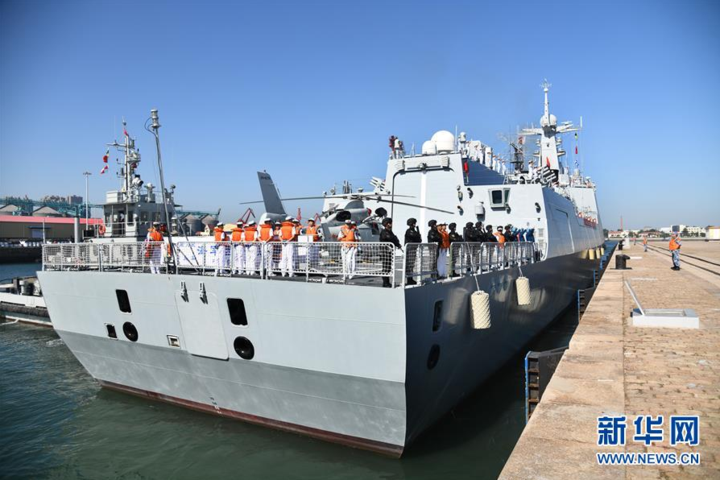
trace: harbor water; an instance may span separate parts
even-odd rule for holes
[[[4,323],[0,328],[0,478],[90,478],[94,479],[239,478],[435,479],[496,478],[510,454],[525,424],[523,354],[516,357],[413,444],[401,459],[390,459],[370,453],[110,391],[100,389],[51,329],[25,325]],[[572,308],[531,344],[528,349],[544,350],[567,345],[575,327],[578,313]],[[38,267],[37,263],[18,265],[0,265],[0,279],[32,274]]]

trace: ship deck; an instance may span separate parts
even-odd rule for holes
[[[388,280],[391,288],[406,288],[418,285],[447,281],[474,273],[482,274],[533,263],[541,260],[537,244],[532,242],[492,243],[456,243],[446,250],[438,250],[437,244],[407,244],[402,251],[397,251],[392,244],[368,242],[350,245],[333,242],[323,242],[311,244],[245,244],[197,242],[179,242],[174,245],[173,262],[169,261],[167,244],[139,243],[90,243],[47,245],[43,246],[43,270],[121,272],[155,274],[175,274],[254,279],[261,281],[309,282],[380,287]],[[288,270],[282,268],[284,249],[289,246],[293,248],[294,276],[283,276]]]

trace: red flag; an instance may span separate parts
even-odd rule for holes
[[[546,163],[548,168],[550,168],[550,166],[549,157],[546,157]]]
[[[104,163],[108,163],[109,154],[110,150],[108,149],[103,157],[103,161]]]
[[[109,168],[108,165],[106,165],[101,169],[100,173],[101,175],[105,173],[108,169]]]
[[[575,146],[575,153],[577,156],[578,152],[578,148],[579,147]]]
[[[124,135],[127,137],[129,137],[129,135],[125,127],[124,128]]]

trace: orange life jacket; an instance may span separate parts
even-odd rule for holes
[[[240,242],[242,239],[243,229],[238,227],[233,229],[232,232],[231,240],[234,242]]]
[[[162,235],[159,231],[152,227],[149,231],[149,242],[160,242],[163,240]],[[148,244],[145,250],[145,257],[147,258],[151,257],[157,246],[152,244]]]
[[[318,227],[314,225],[312,226],[308,225],[306,228],[306,235],[312,236],[313,237],[313,241],[319,241],[318,228]]]
[[[441,236],[441,241],[440,248],[446,249],[450,248],[450,243],[449,232],[443,230],[439,232]]]
[[[225,241],[226,237],[225,233],[223,229],[215,226],[214,231],[214,237],[215,241],[220,242]]]
[[[280,230],[281,236],[280,234],[280,239],[284,241],[291,241],[294,237],[294,226],[292,222],[286,221],[282,223]]]
[[[497,233],[498,232],[494,233],[494,235],[496,238],[498,243],[503,244],[506,242],[505,236],[501,233]]]
[[[340,239],[341,242],[354,242],[356,241],[354,228],[352,229],[346,226],[342,226],[341,229],[341,233],[343,234],[343,238]]]
[[[260,240],[263,241],[268,241],[271,239],[272,235],[272,226],[267,224],[264,224],[260,226]]]
[[[257,229],[255,226],[249,226],[244,229],[244,240],[247,242],[254,242]]]
[[[670,242],[669,243],[669,248],[671,251],[678,250],[680,247],[679,243],[677,242],[675,238],[671,238]]]

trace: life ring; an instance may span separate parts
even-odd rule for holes
[[[106,228],[104,224],[100,224],[98,231],[99,235],[104,236],[106,232]]]

